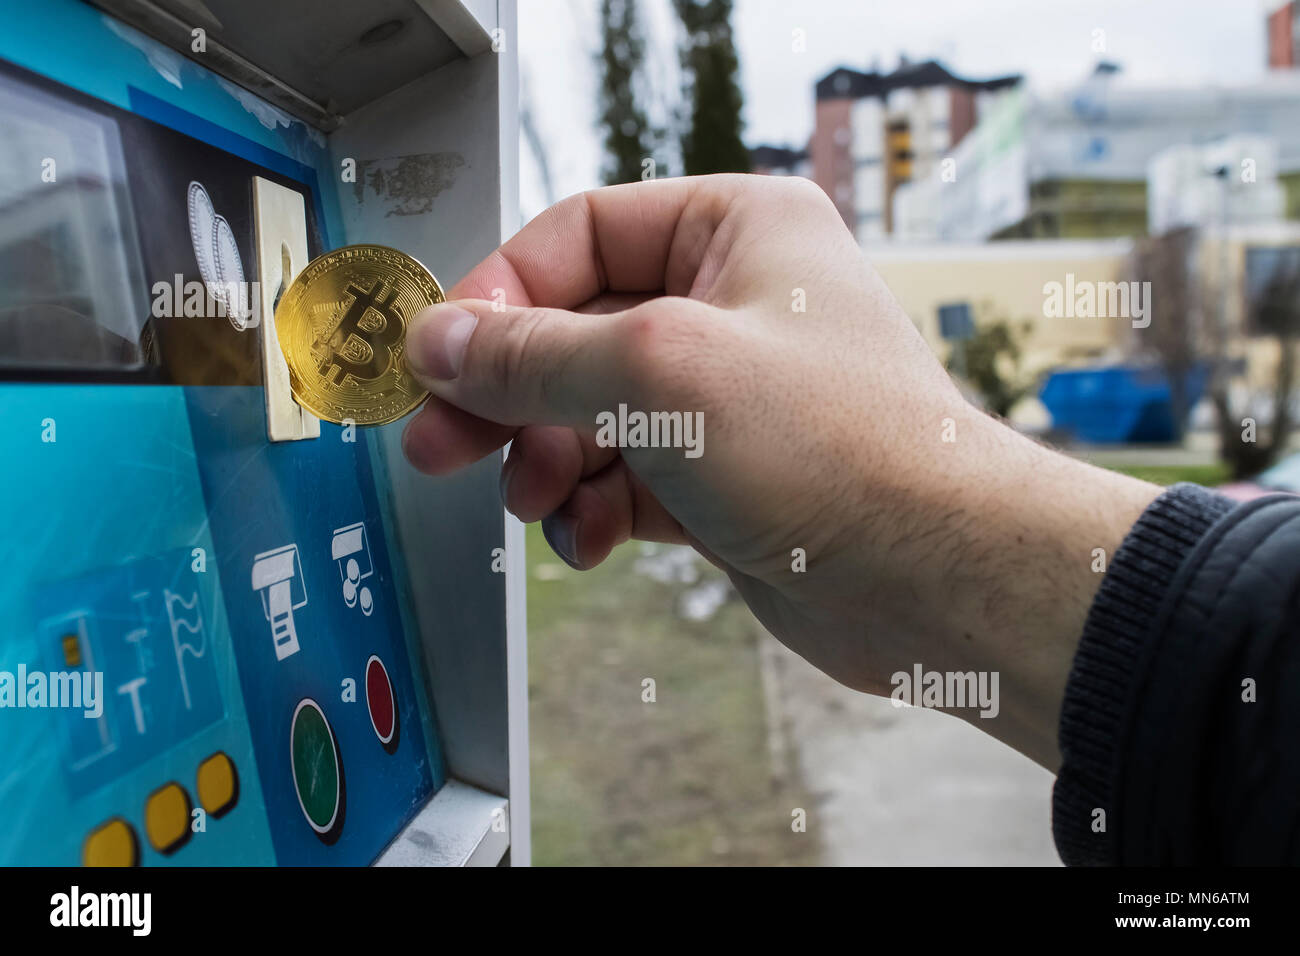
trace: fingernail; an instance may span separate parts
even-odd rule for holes
[[[413,443],[412,438],[412,432],[409,422],[403,429],[401,440],[401,447],[404,455],[414,466],[415,462],[412,456]]]
[[[439,303],[425,308],[414,317],[407,335],[407,361],[414,373],[445,381],[454,379],[459,375],[468,341],[476,326],[478,319],[475,314],[455,305]]]
[[[510,484],[518,465],[518,456],[511,454],[503,464],[500,475],[499,484],[499,492],[502,503],[509,511],[508,496]]]
[[[557,512],[543,519],[542,528],[545,539],[554,552],[575,570],[581,570],[577,562],[576,549],[576,538],[580,520]]]

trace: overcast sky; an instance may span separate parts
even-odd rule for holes
[[[957,73],[974,78],[1023,72],[1034,89],[1060,88],[1079,80],[1101,56],[1120,62],[1130,81],[1155,84],[1235,84],[1259,79],[1266,63],[1264,16],[1270,0],[737,0],[734,22],[745,94],[746,143],[804,144],[812,128],[813,83],[836,66],[893,69],[902,53],[914,60],[938,57]],[[595,125],[598,73],[593,59],[598,49],[598,0],[519,0],[519,44],[525,99],[546,149],[556,198],[599,183],[601,139]],[[670,102],[678,82],[674,21],[669,0],[637,0],[650,38],[650,77],[658,105]],[[534,215],[546,202],[539,171],[525,144],[521,158],[521,181],[525,218]],[[792,51],[794,30],[805,30],[806,52]],[[1105,55],[1092,52],[1096,30],[1104,31]]]

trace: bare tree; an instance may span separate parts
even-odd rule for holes
[[[1273,464],[1284,449],[1294,424],[1291,413],[1291,399],[1297,372],[1296,342],[1300,334],[1300,249],[1292,248],[1270,258],[1272,267],[1255,295],[1248,321],[1252,327],[1246,331],[1273,337],[1277,341],[1279,357],[1273,380],[1273,391],[1269,405],[1271,423],[1263,435],[1256,429],[1253,442],[1245,440],[1242,418],[1231,409],[1226,385],[1211,386],[1211,398],[1217,410],[1221,445],[1224,457],[1233,467],[1234,476],[1243,477],[1255,474]]]
[[[1129,280],[1150,282],[1150,323],[1146,328],[1134,330],[1139,348],[1154,354],[1165,372],[1170,387],[1171,411],[1178,437],[1182,436],[1189,412],[1188,382],[1200,356],[1197,345],[1202,315],[1201,287],[1194,274],[1198,235],[1195,229],[1183,228],[1157,236],[1138,239],[1129,266]]]
[[[1300,336],[1300,250],[1282,250],[1271,260],[1274,266],[1254,293],[1249,326],[1230,331],[1224,316],[1227,289],[1223,275],[1211,282],[1202,277],[1198,268],[1199,234],[1195,229],[1185,228],[1138,240],[1128,268],[1128,279],[1151,282],[1149,327],[1133,330],[1138,349],[1156,356],[1169,382],[1173,418],[1181,433],[1189,411],[1188,385],[1199,365],[1209,369],[1208,396],[1215,412],[1221,459],[1230,466],[1234,478],[1249,477],[1271,464],[1284,448],[1293,426],[1290,399],[1297,373],[1296,341]],[[1277,339],[1280,357],[1267,410],[1270,420],[1268,429],[1245,428],[1245,409],[1234,408],[1230,388],[1235,371],[1233,344],[1249,333]],[[1219,310],[1211,321],[1210,309]]]

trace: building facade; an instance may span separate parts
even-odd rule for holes
[[[781,146],[761,145],[749,149],[751,172],[761,175],[778,176],[794,176],[811,177],[811,166],[807,150]]]
[[[825,190],[861,243],[893,233],[893,195],[903,184],[938,173],[938,162],[974,128],[982,115],[1000,95],[1019,86],[1021,77],[1012,75],[978,82],[957,77],[935,61],[902,65],[892,73],[864,72],[840,67],[816,83],[815,125],[809,148],[812,177]]]
[[[1269,67],[1276,69],[1293,69],[1300,66],[1300,15],[1295,0],[1288,0],[1282,3],[1271,2],[1266,21],[1268,61]]]
[[[1021,87],[1002,99],[948,155],[947,175],[917,177],[897,190],[894,199],[895,236],[913,240],[975,240],[1017,238],[1096,238],[1143,235],[1148,232],[1148,179],[1152,162],[1167,148],[1182,144],[1199,149],[1234,138],[1270,144],[1259,157],[1235,156],[1231,175],[1240,177],[1242,160],[1252,159],[1282,186],[1285,214],[1292,218],[1300,208],[1300,72],[1276,71],[1254,84],[1241,86],[1149,87],[1126,84],[1111,65],[1102,64],[1083,84],[1065,92],[1041,96]]]

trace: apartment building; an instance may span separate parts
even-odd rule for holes
[[[917,63],[903,62],[893,73],[865,72],[839,67],[817,82],[814,132],[809,145],[812,177],[832,198],[845,221],[862,242],[882,237],[893,231],[892,196],[906,182],[939,174],[938,164],[946,152],[959,144],[997,97],[1021,84],[1019,74],[978,81],[958,77],[934,60]]]

